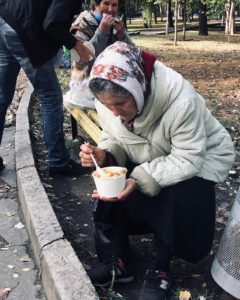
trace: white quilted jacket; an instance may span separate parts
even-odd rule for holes
[[[155,64],[151,82],[151,93],[146,101],[145,107],[139,116],[135,119],[133,132],[129,131],[122,123],[120,119],[98,101],[96,106],[103,130],[99,147],[110,151],[120,165],[124,166],[127,159],[138,165],[132,172],[131,177],[135,178],[142,192],[151,196],[157,195],[163,187],[169,186],[190,178],[194,176],[198,176],[216,182],[224,181],[234,161],[234,149],[230,136],[223,126],[215,119],[206,107],[204,100],[181,75],[157,61]]]

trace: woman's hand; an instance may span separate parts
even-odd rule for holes
[[[104,14],[103,19],[102,19],[100,24],[99,27],[104,33],[109,33],[111,28],[113,27],[114,23],[115,22],[113,17],[110,15]]]
[[[127,199],[133,191],[135,191],[138,187],[136,182],[135,179],[131,178],[128,178],[126,181],[125,187],[123,191],[118,194],[118,196],[113,198],[103,197],[98,194],[97,190],[94,190],[92,194],[92,198],[97,199],[99,199],[106,202],[110,202],[123,201]]]
[[[96,160],[98,165],[101,167],[105,164],[106,160],[106,155],[105,151],[99,148],[94,146],[89,143],[81,144],[79,156],[83,167],[93,167],[95,166],[90,154],[93,154]]]
[[[119,20],[121,19],[115,18],[114,20],[114,24],[113,26],[116,31],[116,36],[117,40],[121,41],[122,40],[124,39],[125,35],[125,27],[123,21]]]
[[[83,46],[83,41],[79,40],[77,40],[76,45],[75,44],[74,48],[80,57],[80,61],[79,59],[78,63],[83,64],[87,63],[92,57],[95,58],[95,57],[94,53],[91,52],[89,48],[84,45]]]

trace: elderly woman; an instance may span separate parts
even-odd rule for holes
[[[71,30],[75,37],[81,40],[91,42],[95,50],[95,56],[99,55],[105,48],[116,41],[122,41],[128,43],[132,43],[132,42],[127,33],[123,21],[117,17],[119,1],[117,0],[95,0],[93,10],[89,11],[85,11],[80,14],[72,25]],[[70,85],[73,85],[75,79],[80,80],[80,81],[88,76],[92,66],[92,63],[80,64],[73,62],[72,73],[72,81]]]
[[[95,244],[100,263],[88,273],[95,286],[104,286],[111,282],[113,270],[115,271],[115,282],[128,282],[133,280],[133,261],[128,235],[153,232],[156,240],[156,256],[146,275],[139,300],[165,300],[171,282],[169,270],[170,261],[173,255],[194,263],[205,257],[211,249],[214,234],[215,214],[215,199],[214,184],[225,180],[234,160],[234,151],[230,136],[224,128],[212,115],[206,107],[204,100],[182,76],[160,62],[151,54],[121,42],[117,42],[110,46],[97,58],[91,72],[89,87],[97,99],[97,110],[101,121],[102,131],[101,140],[97,147],[87,143],[81,146],[80,156],[83,166],[88,167],[94,166],[89,153],[94,155],[100,166],[113,165],[128,166],[129,174],[124,190],[115,198],[100,197],[97,192],[93,190],[93,197],[97,199],[94,212],[95,236]]]
[[[95,48],[95,56],[97,56],[108,46],[112,44],[116,41],[122,41],[129,44],[133,44],[125,29],[123,21],[117,17],[119,1],[117,0],[96,0],[94,3],[94,8],[90,11],[85,11],[80,14],[72,25],[71,31],[77,39],[89,42]],[[73,60],[72,65],[71,80],[69,84],[70,89],[64,97],[64,105],[69,108],[72,107],[95,108],[95,104],[92,100],[92,95],[86,87],[83,82],[84,79],[88,78],[90,72],[93,64],[93,60],[86,63],[79,63]]]

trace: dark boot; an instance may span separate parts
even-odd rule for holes
[[[70,159],[69,163],[66,166],[62,167],[49,167],[49,175],[50,177],[61,176],[76,176],[84,174],[84,171],[81,165],[77,163],[71,159]]]
[[[134,280],[133,268],[132,265],[126,265],[121,259],[117,259],[116,261],[111,260],[103,262],[101,262],[95,266],[89,271],[87,273],[93,285],[96,286],[101,287],[108,286],[112,283],[126,283],[130,282]]]
[[[169,274],[165,272],[163,272],[156,270],[148,270],[146,274],[146,275],[143,286],[141,290],[140,296],[138,300],[166,300],[167,298],[168,290],[169,292],[171,282]]]

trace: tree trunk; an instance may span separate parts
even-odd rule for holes
[[[184,0],[183,3],[182,15],[183,25],[183,41],[185,41],[186,35],[186,0]]]
[[[230,0],[228,0],[227,4],[225,5],[226,13],[226,18],[225,33],[229,35],[233,35],[235,32],[235,2]]]
[[[174,12],[175,22],[175,27],[174,42],[174,46],[177,46],[177,33],[178,17],[178,0],[175,0],[175,8]]]
[[[221,26],[224,26],[225,18],[223,14],[221,17]]]
[[[170,0],[167,1],[168,9],[168,13],[167,18],[169,27],[173,28],[174,27],[173,23],[172,12],[171,5],[172,1]]]
[[[166,20],[166,35],[169,35],[169,27],[168,14],[169,6],[167,2],[166,7],[166,17],[167,15]]]
[[[207,11],[207,7],[205,3],[204,3],[200,0],[198,0],[198,4],[199,18],[199,35],[203,35],[206,36],[208,35],[207,18],[207,14],[206,16]]]
[[[159,5],[159,12],[161,20],[162,23],[163,21],[164,13],[164,9],[162,5]]]
[[[182,11],[182,5],[180,4],[178,4],[178,19],[182,18],[181,17]]]
[[[158,6],[154,6],[154,23],[157,24],[157,16],[158,12],[157,7],[159,10],[159,7]]]

